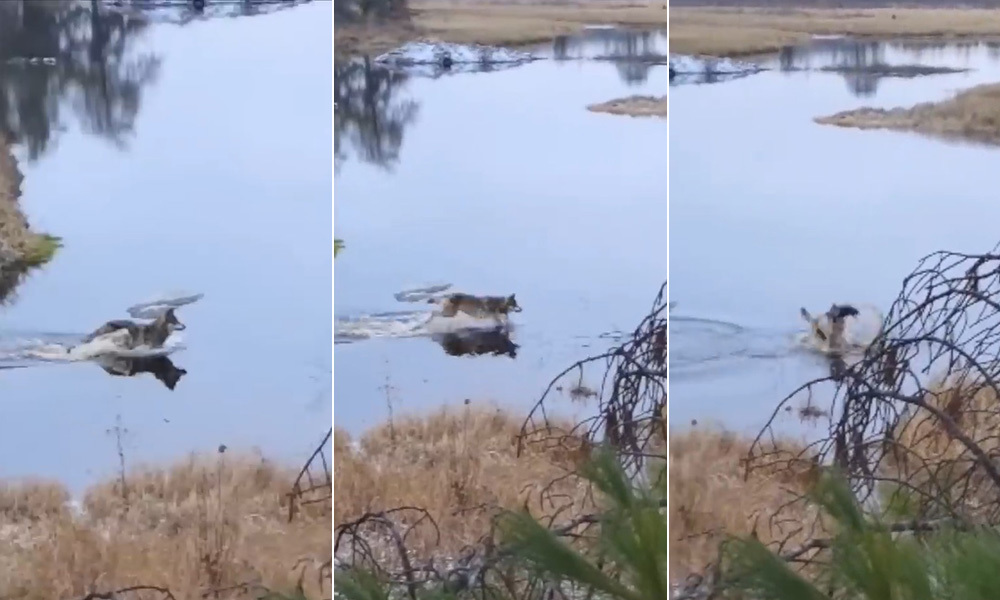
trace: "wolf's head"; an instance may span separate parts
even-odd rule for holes
[[[157,319],[157,321],[160,325],[165,327],[168,332],[185,330],[186,326],[177,319],[174,308],[170,308]]]

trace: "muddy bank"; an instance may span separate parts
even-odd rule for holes
[[[623,98],[616,99],[601,103],[591,105],[587,107],[589,111],[620,115],[639,117],[659,117],[664,119],[668,117],[668,97],[665,95],[660,97],[636,95]]]
[[[939,102],[922,103],[908,108],[899,107],[888,109],[865,107],[816,118],[816,123],[862,129],[884,129],[915,132],[950,139],[964,140],[1000,146],[1000,84],[985,84],[966,90],[949,99]]]
[[[49,260],[58,246],[58,239],[48,235],[32,232],[19,203],[23,177],[18,167],[17,161],[5,140],[0,136],[0,278],[6,279],[8,273],[22,271],[28,268],[41,265]],[[0,298],[4,295],[0,288]]]

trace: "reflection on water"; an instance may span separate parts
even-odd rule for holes
[[[646,83],[651,67],[668,65],[667,33],[657,31],[640,31],[602,27],[585,29],[579,34],[559,36],[552,42],[551,47],[541,47],[535,51],[538,55],[552,58],[557,61],[589,59],[607,61],[614,65],[622,81],[631,86],[638,86]]]
[[[147,356],[143,357],[100,357],[97,362],[109,375],[130,377],[145,373],[151,374],[166,387],[172,391],[183,376],[188,373],[185,369],[179,368],[166,356]]]
[[[67,2],[13,2],[4,11],[13,11],[15,6],[20,8],[16,18],[10,18],[6,12],[0,12],[0,132],[13,142],[24,145],[30,160],[38,159],[68,126],[64,113],[71,112],[85,131],[102,137],[122,148],[133,131],[145,88],[156,80],[162,60],[156,54],[141,47],[141,41],[148,25],[144,22],[118,14],[98,11],[93,3]],[[56,59],[54,65],[30,64],[13,60],[19,57],[43,57]]]
[[[503,329],[484,330],[480,329],[470,329],[465,331],[449,332],[432,336],[435,341],[440,344],[447,354],[453,356],[477,356],[489,354],[495,356],[507,356],[514,359],[519,346],[511,340],[509,332]]]
[[[334,145],[335,169],[339,170],[351,154],[343,145],[346,141],[354,155],[362,161],[390,171],[397,162],[406,128],[414,123],[418,115],[419,104],[407,95],[406,86],[408,78],[406,74],[376,66],[369,57],[334,66],[334,101],[336,105],[334,116]]]
[[[777,55],[763,57],[755,62],[787,74],[805,71],[828,71],[838,73],[844,80],[852,94],[858,97],[870,98],[876,96],[880,82],[892,78],[934,75],[934,67],[941,69],[968,69],[976,57],[983,56],[995,59],[1000,58],[1000,44],[993,42],[926,43],[913,41],[885,42],[836,37],[815,39],[804,45],[784,47]]]
[[[309,453],[320,423],[329,423],[330,306],[331,236],[330,228],[332,59],[315,48],[330,48],[331,2],[284,2],[281,10],[263,8],[253,18],[223,19],[235,4],[209,1],[204,16],[180,28],[168,15],[190,10],[188,6],[131,2],[118,7],[88,1],[0,3],[0,133],[10,137],[24,173],[22,206],[30,224],[63,237],[63,248],[53,261],[17,285],[17,301],[3,305],[0,344],[3,365],[28,367],[1,370],[5,419],[0,424],[0,453],[20,456],[0,469],[0,477],[30,475],[60,479],[75,490],[107,474],[114,460],[100,434],[118,415],[134,434],[129,460],[159,461],[226,443],[232,447],[258,447],[270,459],[297,462]],[[87,356],[87,360],[71,360],[82,334],[38,334],[47,331],[80,332],[124,315],[123,308],[158,291],[191,287],[210,299],[183,310],[188,337],[172,356]],[[161,298],[129,308],[132,315],[151,318],[164,303]],[[53,56],[54,65],[5,59]],[[44,346],[62,353],[48,361]],[[186,302],[201,296],[188,294],[174,302]]]
[[[993,197],[996,150],[954,145],[912,134],[885,131],[868,132],[817,125],[813,118],[859,106],[859,86],[868,94],[862,104],[884,108],[944,99],[963,89],[1000,80],[1000,57],[995,46],[854,42],[847,40],[818,40],[808,48],[790,50],[762,61],[774,71],[714,86],[679,86],[671,90],[672,109],[686,117],[671,124],[671,295],[683,307],[698,307],[695,315],[713,325],[685,322],[671,315],[671,419],[679,423],[713,418],[737,429],[759,426],[784,396],[811,379],[839,374],[844,365],[794,346],[794,334],[805,330],[798,308],[850,301],[886,310],[898,293],[902,279],[922,256],[942,248],[976,252],[995,246],[1000,210]],[[879,64],[947,67],[969,71],[912,78],[878,78],[876,84],[844,86],[841,74],[816,71],[826,66]],[[785,349],[752,361],[747,358],[753,348],[769,348]],[[740,329],[718,326],[718,322],[740,324]],[[761,144],[762,139],[782,140],[780,144]],[[814,403],[823,407],[829,398],[816,398]]]

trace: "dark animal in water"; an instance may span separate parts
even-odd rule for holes
[[[206,4],[206,0],[192,0],[192,6],[196,11],[201,12],[204,10]]]
[[[149,356],[147,357],[102,357],[99,361],[100,365],[109,375],[129,377],[144,373],[150,373],[166,387],[172,391],[181,378],[188,372],[184,369],[177,367],[167,356]]]
[[[477,355],[491,354],[495,356],[508,356],[515,359],[519,345],[511,340],[509,334],[501,328],[489,330],[469,330],[438,335],[432,338],[439,343],[448,355],[455,356]]]
[[[161,348],[172,332],[183,330],[187,327],[177,319],[174,309],[170,308],[152,322],[147,324],[142,324],[127,320],[111,320],[84,338],[83,343],[90,342],[99,337],[111,334],[121,335],[120,345],[128,349],[133,349],[140,346],[147,346],[151,348]]]

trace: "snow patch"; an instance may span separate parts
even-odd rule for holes
[[[469,45],[440,42],[420,42],[408,42],[399,48],[376,57],[375,62],[381,65],[406,72],[412,75],[436,77],[449,72],[481,72],[513,67],[539,59],[531,53],[504,48],[474,44]]]
[[[672,83],[709,83],[729,80],[754,74],[766,69],[755,63],[726,58],[690,55],[673,55],[669,57],[670,79]]]

